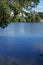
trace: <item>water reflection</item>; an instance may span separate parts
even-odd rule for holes
[[[0,65],[43,65],[43,58],[40,57],[40,54],[43,54],[43,23],[12,23],[7,26],[9,27],[3,28],[5,29],[0,28]]]
[[[22,35],[27,36],[43,36],[43,23],[12,23],[7,26],[9,27],[3,28],[5,29],[0,28],[0,36],[24,36]]]

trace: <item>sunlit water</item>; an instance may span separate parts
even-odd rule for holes
[[[43,65],[43,57],[40,57],[40,54],[43,54],[43,23],[12,23],[8,25],[9,26],[4,29],[0,28],[0,65]]]

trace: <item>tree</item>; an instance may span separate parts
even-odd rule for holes
[[[14,11],[14,15],[13,19],[14,21],[18,21],[19,22],[20,21],[21,23],[21,20],[25,22],[25,21],[28,22],[26,21],[30,22],[31,20],[30,21],[29,18],[32,19],[29,17],[28,19],[28,15],[27,17],[24,17],[23,14],[25,14],[25,16],[26,16],[25,12],[28,11],[31,11],[33,7],[36,7],[38,5],[39,1],[40,0],[11,0],[13,1],[10,0],[10,5],[9,3],[10,8]],[[19,15],[21,12],[22,16],[18,17],[18,13]],[[26,11],[24,11],[25,9]],[[30,14],[31,14],[31,13],[30,12]]]
[[[6,25],[7,27],[7,25],[9,22],[9,15],[10,9],[7,3],[7,0],[0,0],[0,26],[4,28]]]
[[[23,21],[25,22],[26,21],[28,17],[29,16],[25,17],[24,18],[24,13],[25,15],[26,16],[26,15],[25,12],[28,11],[30,11],[32,8],[37,6],[39,2],[39,0],[0,0],[0,26],[4,27],[3,28],[9,23],[12,21],[18,21],[18,22],[22,20]],[[14,16],[12,17],[11,18],[10,13],[13,9],[14,13]],[[21,12],[22,16],[18,16]],[[26,11],[24,11],[25,9]]]

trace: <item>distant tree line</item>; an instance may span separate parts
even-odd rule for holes
[[[42,20],[43,18],[43,12],[38,12],[38,13],[41,18]]]

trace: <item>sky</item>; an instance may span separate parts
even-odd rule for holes
[[[40,0],[40,2],[37,7],[32,10],[34,10],[38,12],[43,12],[43,0]]]

